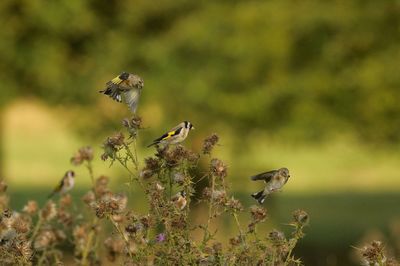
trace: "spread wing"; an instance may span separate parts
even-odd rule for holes
[[[273,170],[271,171],[265,172],[251,177],[251,180],[255,181],[260,180],[264,180],[266,182],[272,181],[271,180],[275,174],[276,174],[277,170]]]
[[[127,104],[132,112],[135,113],[137,108],[141,91],[140,89],[134,89],[124,92],[124,96],[126,104]]]
[[[122,102],[121,92],[120,89],[120,85],[127,81],[129,77],[129,73],[125,72],[123,72],[118,76],[114,78],[110,81],[106,83],[106,89],[99,92],[102,93],[103,93],[107,95],[113,99],[119,102]]]

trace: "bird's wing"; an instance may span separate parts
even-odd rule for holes
[[[157,139],[153,141],[156,142],[158,142],[164,140],[166,140],[174,136],[179,135],[179,134],[183,128],[183,126],[180,126],[176,127],[172,129]]]
[[[251,177],[251,180],[255,181],[260,180],[265,180],[263,181],[267,182],[271,181],[272,177],[276,174],[277,171],[276,170],[272,170],[272,171],[265,172]]]
[[[48,196],[50,198],[51,197],[56,193],[60,191],[61,191],[62,188],[64,183],[64,178],[62,178],[59,184],[53,189],[52,193]]]
[[[124,72],[118,76],[114,78],[106,83],[106,89],[105,89],[99,92],[102,93],[103,93],[109,96],[113,99],[119,102],[123,101],[122,100],[120,89],[120,85],[121,85],[128,80],[129,74],[130,73]]]
[[[141,92],[141,90],[139,89],[133,89],[124,92],[124,96],[126,104],[129,106],[130,110],[134,113],[136,112],[136,110]]]

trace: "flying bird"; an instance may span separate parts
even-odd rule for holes
[[[164,134],[160,137],[154,140],[154,142],[147,146],[150,147],[154,145],[162,144],[167,145],[172,144],[176,144],[184,141],[186,138],[190,130],[194,129],[193,125],[189,122],[188,121],[184,121],[177,126],[173,128],[166,133]]]
[[[136,113],[136,111],[143,86],[144,86],[144,82],[142,78],[135,74],[124,72],[118,76],[111,80],[106,83],[106,88],[98,92],[107,95],[118,102],[122,102],[123,99],[133,113]]]
[[[176,195],[171,198],[171,200],[175,205],[177,208],[181,210],[185,208],[186,204],[187,204],[186,193],[185,191],[181,191],[176,194]]]
[[[290,176],[289,171],[287,168],[281,168],[277,170],[274,170],[262,173],[251,177],[251,180],[255,181],[259,180],[263,180],[264,181],[266,185],[264,189],[258,192],[252,194],[251,196],[255,199],[261,204],[262,204],[267,196],[272,193],[281,189],[287,182]]]
[[[53,191],[48,197],[49,199],[57,193],[64,194],[72,189],[74,185],[74,181],[75,174],[74,172],[70,170],[71,171],[67,171],[63,177],[60,182]]]

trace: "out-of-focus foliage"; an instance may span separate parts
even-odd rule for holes
[[[145,91],[141,104],[151,101],[159,102],[164,110],[171,110],[205,124],[227,123],[243,132],[250,124],[252,130],[262,129],[272,134],[279,134],[292,139],[314,140],[340,133],[353,133],[369,141],[392,143],[400,139],[400,76],[398,72],[400,57],[400,1],[283,1],[277,0],[267,1],[85,1],[3,0],[0,4],[0,19],[3,26],[0,32],[0,56],[1,102],[12,96],[33,94],[45,98],[52,103],[77,103],[94,105],[98,96],[95,92],[109,79],[122,70],[132,71],[142,75],[145,81]],[[165,124],[174,124],[177,118],[165,116]]]

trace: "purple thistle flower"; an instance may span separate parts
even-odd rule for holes
[[[161,233],[156,236],[156,241],[159,243],[164,242],[166,239],[166,237],[164,233]]]

